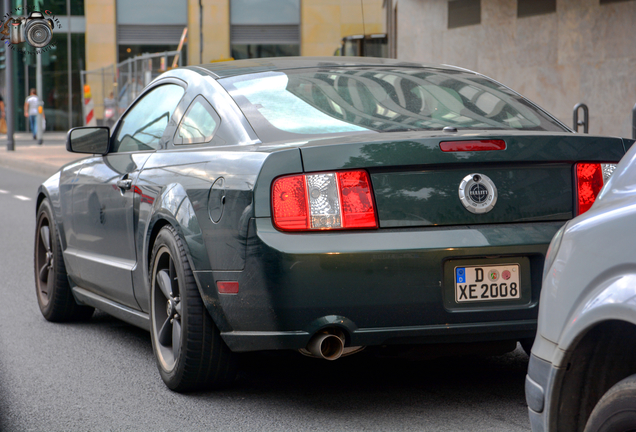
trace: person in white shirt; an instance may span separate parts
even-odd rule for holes
[[[34,139],[36,139],[37,127],[37,120],[39,100],[36,93],[36,89],[32,88],[30,91],[30,96],[25,100],[24,111],[24,115],[29,119],[30,127]]]

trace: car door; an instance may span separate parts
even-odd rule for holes
[[[69,236],[69,243],[65,255],[70,274],[78,285],[95,293],[130,307],[140,309],[133,291],[132,274],[137,262],[135,243],[135,221],[139,206],[139,198],[136,194],[135,182],[141,168],[154,151],[164,147],[169,135],[174,134],[174,111],[186,90],[175,82],[156,86],[139,98],[118,124],[111,141],[108,155],[90,157],[83,165],[78,175],[72,197],[72,231]]]

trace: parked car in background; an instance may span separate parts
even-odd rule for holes
[[[636,146],[633,146],[622,160],[589,211],[565,224],[557,233],[551,243],[546,258],[540,305],[537,336],[532,351],[526,383],[526,395],[533,432],[546,431],[624,432],[636,430]]]
[[[290,349],[331,361],[369,346],[439,343],[495,343],[512,351],[520,340],[527,349],[534,338],[544,256],[551,238],[564,223],[590,206],[611,167],[626,153],[623,139],[574,134],[562,123],[515,92],[485,76],[459,68],[421,65],[386,59],[334,58],[256,59],[182,68],[169,71],[152,82],[112,128],[79,128],[69,131],[68,150],[91,155],[62,168],[38,189],[35,270],[39,306],[46,319],[58,321],[88,318],[95,307],[150,331],[159,372],[170,389],[183,391],[231,382],[236,372],[236,352]]]

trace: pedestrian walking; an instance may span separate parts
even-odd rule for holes
[[[36,132],[37,134],[37,117],[38,113],[39,99],[36,93],[36,89],[32,88],[30,91],[30,94],[25,101],[24,110],[24,114],[29,120],[30,128],[33,135],[33,139],[37,139]]]

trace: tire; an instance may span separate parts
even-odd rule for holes
[[[636,374],[617,383],[606,392],[594,408],[588,420],[585,428],[585,432],[632,432],[636,431]]]
[[[57,228],[50,203],[48,199],[44,199],[38,209],[36,223],[34,254],[34,267],[36,292],[39,308],[45,319],[52,322],[63,322],[87,320],[92,316],[95,308],[79,305],[75,300],[72,294],[62,254],[62,251]]]
[[[181,392],[221,387],[229,384],[234,380],[237,370],[236,354],[232,353],[222,339],[218,330],[202,301],[182,242],[174,228],[168,225],[161,229],[154,244],[150,266],[150,286],[151,291],[150,312],[152,345],[160,374],[167,387],[174,391]]]

